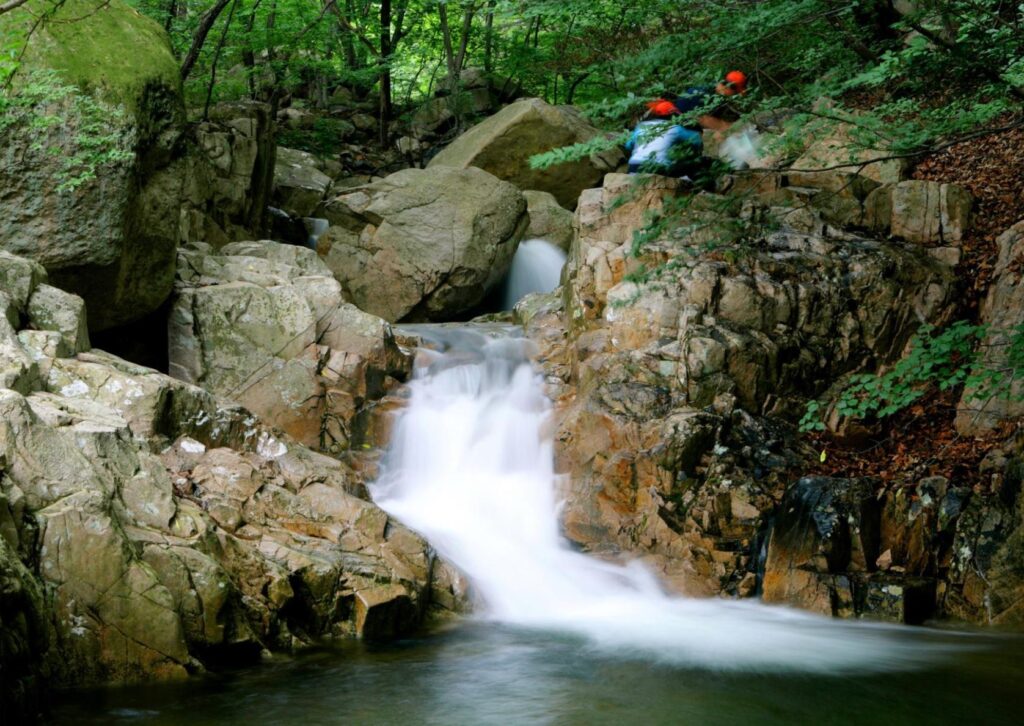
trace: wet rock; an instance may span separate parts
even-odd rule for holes
[[[1013,453],[994,450],[982,465],[983,472],[993,476],[994,489],[985,496],[973,495],[967,500],[962,494],[952,501],[944,502],[942,510],[946,512],[962,507],[962,513],[954,520],[955,534],[949,559],[948,590],[945,595],[944,608],[948,615],[970,621],[1019,628],[1024,624],[1024,610],[1021,606],[1024,588],[1024,497],[1021,493],[1022,466],[1019,451],[1019,442],[1012,442]]]
[[[765,567],[763,597],[766,602],[784,603],[829,614],[833,611],[831,587],[820,575],[867,571],[878,560],[879,524],[879,506],[874,494],[877,483],[870,480],[852,480],[817,477],[801,479],[788,490],[779,508],[772,531]]]

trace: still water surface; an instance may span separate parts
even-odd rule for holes
[[[381,647],[358,644],[294,658],[278,658],[260,667],[207,676],[181,684],[68,693],[54,706],[54,722],[64,724],[227,724],[301,726],[324,724],[817,724],[1024,724],[1024,638],[972,636],[973,648],[955,648],[955,655],[916,671],[834,676],[792,673],[719,672],[667,666],[593,650],[584,640],[469,621],[446,631]]]

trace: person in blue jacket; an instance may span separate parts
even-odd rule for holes
[[[649,111],[648,118],[637,125],[626,143],[626,149],[629,154],[629,173],[653,173],[675,177],[688,176],[700,168],[702,147],[701,133],[676,123],[676,118],[680,113],[677,107],[670,101],[659,99],[648,104]]]

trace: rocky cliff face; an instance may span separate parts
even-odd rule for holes
[[[516,311],[542,349],[540,359],[558,404],[558,467],[566,473],[566,534],[592,552],[641,556],[677,590],[686,594],[754,596],[841,616],[867,616],[912,623],[943,614],[984,622],[1018,620],[1013,595],[1022,579],[1011,554],[1021,521],[1013,466],[990,458],[985,465],[1000,477],[1001,497],[977,496],[957,482],[938,477],[917,482],[912,489],[884,493],[878,480],[801,479],[818,454],[803,445],[793,426],[807,398],[820,395],[852,372],[897,360],[920,323],[943,324],[955,310],[953,276],[942,255],[934,255],[923,238],[881,238],[839,228],[820,208],[785,205],[787,181],[756,176],[735,179],[733,189],[746,194],[741,204],[683,189],[674,180],[608,175],[602,188],[583,192],[576,214],[576,231],[560,297],[527,299]],[[682,220],[635,244],[635,238],[665,206],[687,206]],[[895,206],[888,224],[903,230],[913,225]],[[926,205],[911,212],[917,221],[943,213]],[[827,194],[833,180],[818,177],[816,194]]]
[[[0,480],[0,619],[3,623],[3,699],[25,698],[33,681],[44,679],[51,685],[181,677],[211,662],[253,659],[268,650],[291,650],[324,638],[340,636],[389,637],[417,627],[430,607],[456,608],[462,592],[457,576],[435,557],[428,544],[367,501],[361,477],[342,462],[316,453],[236,404],[222,402],[203,389],[88,348],[80,299],[47,286],[44,268],[32,261],[0,252]],[[44,302],[47,316],[35,311]],[[347,331],[338,330],[338,347]]]

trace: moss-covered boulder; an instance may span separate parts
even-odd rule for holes
[[[175,162],[183,109],[179,72],[167,38],[161,27],[120,0],[76,0],[59,5],[33,0],[18,10],[0,17],[0,36],[11,39],[23,54],[0,124],[0,247],[44,264],[54,284],[83,296],[87,303],[91,329],[102,330],[136,319],[156,309],[169,295],[173,281],[182,179]],[[44,19],[31,34],[25,30],[40,17]],[[60,120],[39,124],[40,117]]]

